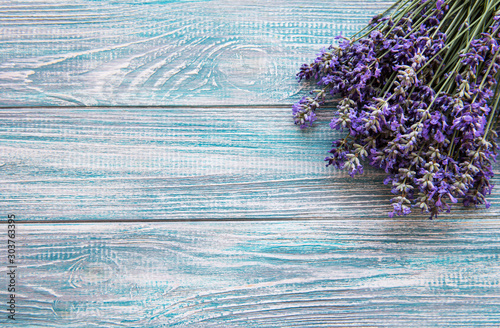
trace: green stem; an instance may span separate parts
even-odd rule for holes
[[[455,1],[454,3],[453,1],[453,6],[449,9],[441,21],[439,25],[434,33],[431,38],[432,38],[433,40],[436,35],[442,28],[445,22],[447,22],[449,17],[452,17],[455,12],[461,9],[467,4],[470,4],[467,2],[465,2],[458,6],[458,8],[455,8],[455,5],[458,5],[459,1]],[[455,17],[451,24],[448,26],[453,26],[455,21],[459,16],[460,15],[455,15]]]
[[[377,16],[381,18],[385,17],[388,13],[392,11],[397,5],[397,9],[394,11],[397,12],[407,4],[413,0],[409,0],[403,1],[405,2],[401,4],[402,0],[398,0],[391,6],[383,12]],[[377,25],[373,26],[369,24],[353,35],[352,34],[351,39],[353,39],[364,31],[368,29],[369,29],[368,32],[367,32],[360,37],[352,41],[355,42],[362,38],[367,36],[368,35],[375,29],[380,26],[383,22],[379,22]]]
[[[487,125],[485,129],[484,139],[486,140],[487,137],[490,131],[490,128],[492,124],[492,122],[495,118],[495,116],[498,106],[500,102],[500,97],[499,93],[500,89],[500,83],[497,83],[495,92],[494,96],[495,98],[495,102],[492,111],[490,112],[488,121]]]
[[[393,22],[393,26],[389,29],[389,31],[385,33],[385,36],[389,35],[392,31],[398,24],[401,20],[407,13],[411,12],[410,16],[407,18],[412,18],[415,13],[419,12],[424,8],[425,4],[421,4],[414,12],[413,10],[415,5],[416,7],[420,1],[416,1],[414,0],[411,5],[404,10],[396,14],[395,17],[398,20]]]

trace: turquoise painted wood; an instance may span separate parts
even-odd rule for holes
[[[17,324],[7,320],[7,247],[0,248],[0,304],[0,327],[382,327],[500,326],[499,271],[500,189],[493,190],[491,209],[466,209],[456,205],[450,213],[430,222],[423,215],[387,220],[390,189],[382,184],[384,173],[367,167],[365,175],[353,179],[341,171],[325,167],[323,160],[336,133],[327,127],[332,112],[322,109],[315,128],[302,132],[292,124],[289,105],[313,86],[297,84],[294,76],[299,66],[339,34],[350,35],[392,2],[387,0],[253,1],[89,1],[0,1],[0,220],[5,224],[7,213],[16,213],[18,271]],[[1,245],[7,245],[7,225],[1,225]],[[496,164],[494,183],[499,184],[500,165]]]
[[[161,1],[129,0],[121,1],[58,0],[54,1],[2,1],[0,7],[0,106],[90,105],[143,105],[270,104],[293,102],[301,88],[294,79],[295,74],[301,64],[312,59],[321,47],[330,45],[337,34],[351,34],[360,28],[374,15],[391,4],[391,0],[321,0],[313,2],[305,0],[278,1],[274,0],[244,1],[225,0],[203,1]]]
[[[19,242],[23,245],[18,269],[21,285],[19,295],[19,320],[16,326],[35,327],[353,327],[496,327],[500,321],[500,223],[498,219],[405,220],[350,220],[283,222],[205,222],[94,224],[25,224],[18,227]],[[0,322],[5,324],[5,310],[0,309]],[[0,297],[5,298],[5,291],[1,288]]]
[[[293,125],[289,107],[242,107],[180,108],[63,108],[5,109],[0,112],[0,159],[3,175],[1,181],[0,207],[9,212],[18,213],[22,221],[139,220],[249,219],[348,218],[386,218],[390,208],[390,186],[383,185],[384,172],[367,168],[367,173],[354,179],[344,172],[331,167],[325,167],[324,161],[332,141],[341,136],[327,127],[331,110],[320,111],[318,125],[313,129],[302,131]],[[496,188],[490,198],[493,205],[490,209],[466,209],[459,205],[454,207],[451,217],[500,217],[500,191]],[[498,174],[493,181],[498,184]]]

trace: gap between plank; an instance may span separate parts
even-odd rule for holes
[[[247,107],[254,108],[286,108],[294,106],[291,102],[290,104],[252,104],[230,105],[219,104],[211,105],[150,105],[146,106],[136,105],[107,105],[85,106],[55,106],[51,105],[47,106],[0,106],[0,110],[9,109],[7,110],[24,109],[96,109],[107,108],[111,109],[128,108],[143,108],[147,109],[149,108],[153,109],[166,108],[243,108]]]
[[[178,105],[143,105],[103,105],[81,106],[76,105],[74,106],[56,106],[52,105],[42,106],[0,106],[0,110],[8,110],[23,109],[27,110],[36,109],[122,109],[120,108],[135,109],[141,108],[148,109],[175,108],[291,108],[295,103],[279,104],[265,104],[231,104],[189,105],[182,104]],[[319,109],[330,109],[330,106],[336,105],[339,99],[334,99],[326,102]]]
[[[400,219],[370,217],[352,218],[337,218],[339,219],[313,217],[291,218],[223,218],[219,219],[213,218],[201,219],[155,219],[133,220],[120,219],[112,220],[32,220],[27,221],[23,220],[17,220],[15,224],[81,224],[79,223],[90,224],[129,223],[137,224],[138,223],[180,223],[184,222],[188,223],[199,222],[243,222],[247,223],[260,222],[298,222],[302,221],[306,222],[319,221],[365,221],[376,220],[381,221],[392,220],[399,221],[403,220],[408,221],[423,221],[421,220],[436,221],[434,220],[428,219],[428,216],[423,216],[419,217],[407,217]],[[457,218],[441,218],[438,220],[457,220]],[[6,224],[8,222],[0,221],[1,224]],[[491,220],[491,218],[487,218],[483,220]]]

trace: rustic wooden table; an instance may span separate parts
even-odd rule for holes
[[[500,326],[500,189],[493,190],[490,209],[465,209],[457,205],[452,212],[430,222],[426,216],[387,219],[390,189],[382,184],[384,173],[367,167],[365,175],[354,178],[323,163],[332,140],[339,135],[327,127],[331,111],[321,110],[315,128],[301,132],[292,122],[290,105],[311,88],[297,83],[294,76],[301,64],[312,60],[320,48],[330,44],[337,34],[350,35],[393,1],[380,0],[154,1],[27,0],[0,2],[0,213],[4,228],[1,233],[0,326],[13,327],[375,327]],[[15,238],[8,235],[7,214],[15,214]],[[15,241],[15,259],[9,257],[8,239]],[[15,321],[9,318],[13,294],[15,301]],[[8,291],[13,278],[16,291]]]

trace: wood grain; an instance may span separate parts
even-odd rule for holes
[[[499,283],[500,223],[499,218],[475,220],[356,220],[269,222],[234,222],[83,224],[18,224],[19,262],[18,325],[33,327],[360,327],[433,327],[437,326],[476,327],[496,327],[500,321],[500,287]],[[0,307],[0,322],[5,323],[5,308]],[[0,267],[1,281],[5,281],[5,267]],[[5,290],[0,288],[0,298],[5,299]]]
[[[109,220],[258,219],[335,218],[386,217],[391,197],[390,188],[382,184],[384,172],[368,168],[366,174],[353,179],[344,172],[325,165],[323,160],[328,153],[332,140],[341,136],[328,128],[329,110],[320,110],[318,124],[312,129],[302,131],[293,125],[289,107],[246,107],[216,108],[88,108],[13,109],[0,111],[0,186],[0,207],[6,211],[22,214],[23,220]],[[499,192],[496,188],[490,198],[492,206],[489,210],[454,208],[454,217],[496,217],[500,215]],[[494,181],[498,183],[498,164]]]
[[[194,105],[217,104],[270,104],[294,101],[301,89],[294,77],[302,63],[312,61],[321,47],[330,45],[338,34],[350,35],[363,26],[373,16],[393,3],[389,0],[318,0],[313,3],[305,0],[279,1],[264,0],[164,1],[129,0],[125,1],[57,1],[0,1],[0,106],[95,105],[156,105],[183,104]]]
[[[326,168],[323,161],[332,141],[340,135],[327,127],[331,111],[321,110],[317,127],[303,132],[293,126],[289,106],[312,86],[298,84],[293,77],[301,63],[310,61],[322,46],[328,46],[338,34],[350,35],[394,1],[386,0],[262,0],[164,1],[148,0],[0,1],[0,215],[17,214],[17,327],[442,327],[498,327],[500,323],[500,192],[494,188],[491,209],[465,209],[457,205],[451,213],[431,222],[418,215],[403,219],[385,220],[391,195],[382,172],[368,168],[364,176],[353,178],[333,168]],[[0,303],[8,300],[6,265],[2,261],[0,279]],[[4,305],[0,309],[0,326],[11,327]],[[6,225],[2,225],[0,241],[6,246]],[[494,183],[499,184],[500,165],[496,164]]]

